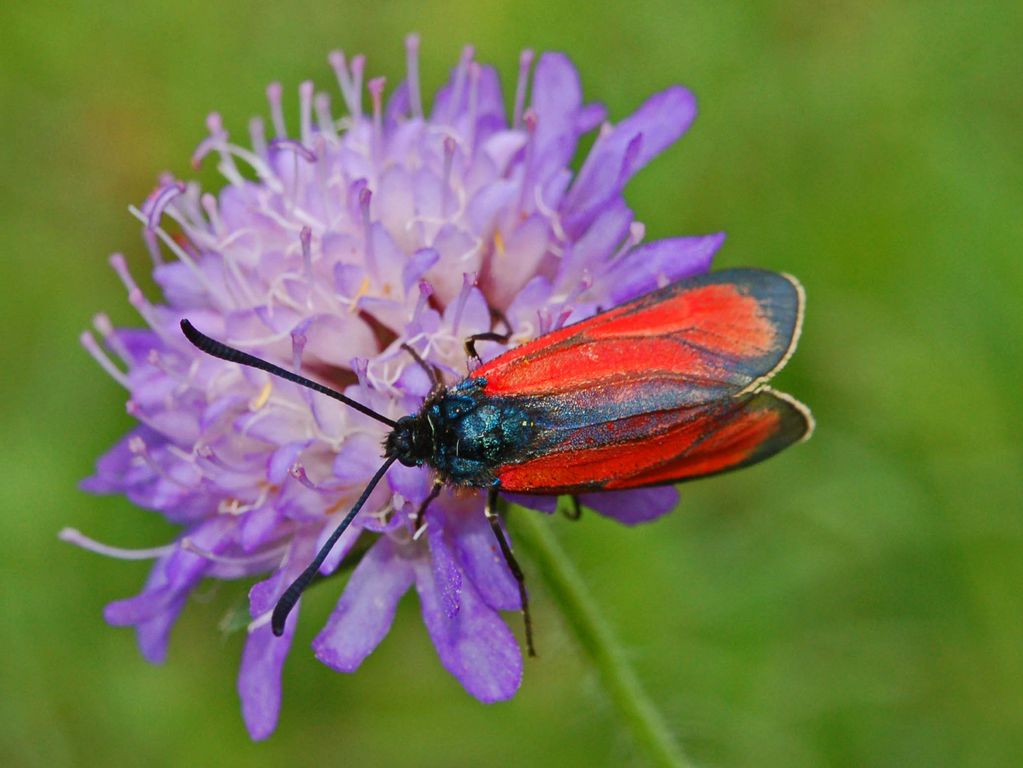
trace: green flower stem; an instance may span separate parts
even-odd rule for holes
[[[515,543],[536,565],[537,575],[542,575],[549,591],[566,619],[571,630],[599,672],[602,682],[615,706],[631,728],[637,741],[654,765],[687,768],[693,765],[684,754],[658,711],[644,690],[628,663],[625,653],[607,622],[603,618],[585,582],[562,548],[542,515],[526,513],[507,516]]]

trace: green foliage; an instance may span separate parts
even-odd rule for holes
[[[0,752],[6,765],[531,765],[586,766],[636,764],[640,759],[535,577],[539,660],[528,664],[523,691],[510,704],[480,706],[440,669],[411,599],[402,604],[395,630],[356,676],[335,675],[314,660],[307,646],[336,598],[338,583],[312,591],[285,675],[284,713],[276,736],[256,746],[245,736],[233,688],[242,637],[216,627],[245,598],[242,584],[204,592],[186,609],[163,668],[143,662],[128,631],[104,626],[101,606],[138,590],[148,565],[106,560],[56,541],[65,523],[126,547],[166,542],[170,527],[123,500],[81,495],[75,484],[128,424],[122,393],[75,344],[94,311],[107,310],[119,325],[136,322],[104,257],[121,249],[140,270],[147,258],[127,204],[141,202],[165,167],[183,176],[207,111],[217,109],[235,133],[263,106],[264,84],[279,78],[292,98],[301,79],[330,84],[326,53],[333,47],[369,53],[370,69],[396,83],[404,73],[402,36],[420,30],[426,93],[439,84],[465,41],[512,80],[520,47],[566,49],[582,71],[586,92],[620,118],[654,90],[681,81],[698,93],[702,112],[690,134],[633,182],[629,196],[650,237],[727,230],[719,265],[754,265],[794,272],[807,286],[809,304],[803,344],[778,384],[813,406],[820,428],[812,442],[750,471],[685,487],[683,509],[655,524],[629,530],[591,515],[553,525],[630,651],[640,677],[693,757],[715,766],[1002,766],[1023,762],[1023,453],[1019,434],[1023,274],[1023,120],[1020,10],[1014,2],[720,4],[653,2],[641,6],[539,2],[296,3],[251,8],[241,3],[8,3],[0,12],[0,100],[4,105],[0,222],[6,246],[0,279],[5,374],[0,379],[3,491],[0,611]]]

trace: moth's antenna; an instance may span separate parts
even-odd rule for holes
[[[387,459],[374,475],[352,508],[321,548],[311,563],[287,589],[279,599],[273,611],[271,622],[273,634],[278,637],[282,635],[287,617],[303,592],[317,573],[320,567],[340,537],[350,525],[367,500],[373,490],[396,459],[392,457]]]
[[[212,356],[265,371],[280,378],[293,382],[312,390],[328,396],[392,428],[396,427],[396,422],[388,418],[332,389],[250,354],[224,344],[201,333],[186,319],[182,319],[180,325],[185,337],[198,349]]]

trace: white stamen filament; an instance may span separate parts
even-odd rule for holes
[[[249,124],[249,128],[250,142],[253,150],[259,158],[265,158],[267,155],[267,142],[265,134],[265,124],[261,117],[255,116],[250,119]]]
[[[75,528],[65,527],[58,534],[59,539],[95,553],[123,560],[143,560],[159,558],[173,553],[177,545],[173,543],[158,547],[143,549],[127,549],[104,544],[85,535]]]
[[[260,142],[261,156],[237,144],[227,143],[223,145],[222,150],[244,161],[250,166],[261,182],[265,183],[268,190],[274,194],[281,194],[283,190],[282,182],[269,164],[262,158],[268,156],[269,146],[264,140]],[[242,184],[246,183],[244,179],[239,178]]]
[[[314,85],[312,81],[304,81],[299,85],[300,105],[300,139],[303,143],[307,143],[311,140],[312,134],[312,116],[314,89]]]
[[[270,623],[272,616],[272,609],[262,614],[247,625],[247,633],[251,633]]]
[[[224,227],[220,215],[216,196],[210,193],[203,193],[200,198],[200,203],[209,223],[210,232],[219,239],[224,237]]]
[[[194,261],[191,257],[162,227],[150,228],[160,239],[190,270],[212,299],[219,303],[223,309],[233,308],[223,295],[210,283],[204,272]],[[129,206],[129,211],[143,223],[147,223],[147,218],[136,206]]]
[[[373,112],[373,149],[377,156],[381,155],[383,151],[383,138],[382,97],[386,82],[384,76],[371,79],[368,83],[368,89],[371,95]]]
[[[645,225],[641,222],[634,222],[630,224],[628,234],[608,261],[611,263],[619,261],[642,241],[645,235]]]
[[[213,147],[217,150],[220,159],[218,165],[222,174],[236,186],[241,178],[240,172],[232,157],[225,149],[228,142],[228,133],[224,128],[220,114],[215,112],[208,115],[207,124],[210,134],[210,138]]]
[[[236,557],[220,555],[196,545],[190,538],[185,537],[180,540],[180,545],[182,549],[212,562],[220,564],[245,567],[258,565],[267,562],[275,562],[281,560],[287,552],[290,545],[285,545],[266,551],[243,557]]]
[[[337,126],[335,120],[331,112],[329,94],[322,92],[317,92],[314,98],[314,106],[319,134],[334,140],[338,139]]]
[[[105,344],[110,349],[125,363],[130,365],[132,359],[132,355],[125,344],[117,334],[108,316],[104,313],[97,313],[93,319],[93,325],[103,338]]]
[[[287,135],[282,106],[283,86],[278,82],[271,82],[266,89],[266,95],[270,107],[271,115],[271,120],[274,130],[276,138],[285,138]]]
[[[418,34],[411,34],[406,37],[407,67],[407,80],[412,118],[423,119],[423,114],[420,89],[419,66],[418,60],[420,40]]]
[[[452,123],[463,95],[463,91],[469,63],[471,62],[474,56],[474,46],[468,45],[464,47],[455,76],[455,81],[451,90],[451,94],[448,111],[447,122]]]
[[[518,128],[521,123],[522,115],[532,62],[534,56],[533,51],[527,49],[521,53],[520,58],[518,78],[516,86],[512,126],[514,128]]]
[[[537,210],[548,219],[554,234],[557,239],[562,242],[567,242],[569,238],[562,225],[559,213],[554,209],[550,208],[543,199],[541,185],[536,185],[534,192],[534,198]]]
[[[102,349],[89,331],[84,331],[80,336],[80,342],[82,345],[103,369],[116,381],[126,389],[130,390],[130,384],[126,373],[122,371],[111,361],[109,357]]]
[[[469,158],[471,158],[475,149],[476,130],[476,126],[478,114],[478,97],[479,85],[481,77],[481,68],[477,61],[469,63],[469,80],[467,142],[470,148]]]

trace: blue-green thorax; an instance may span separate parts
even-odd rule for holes
[[[458,485],[484,487],[496,484],[495,468],[510,463],[528,447],[537,427],[535,417],[520,404],[505,398],[496,398],[483,393],[487,382],[482,378],[471,378],[429,397],[418,413],[401,418],[386,440],[385,453],[407,466],[431,466],[447,481]]]

